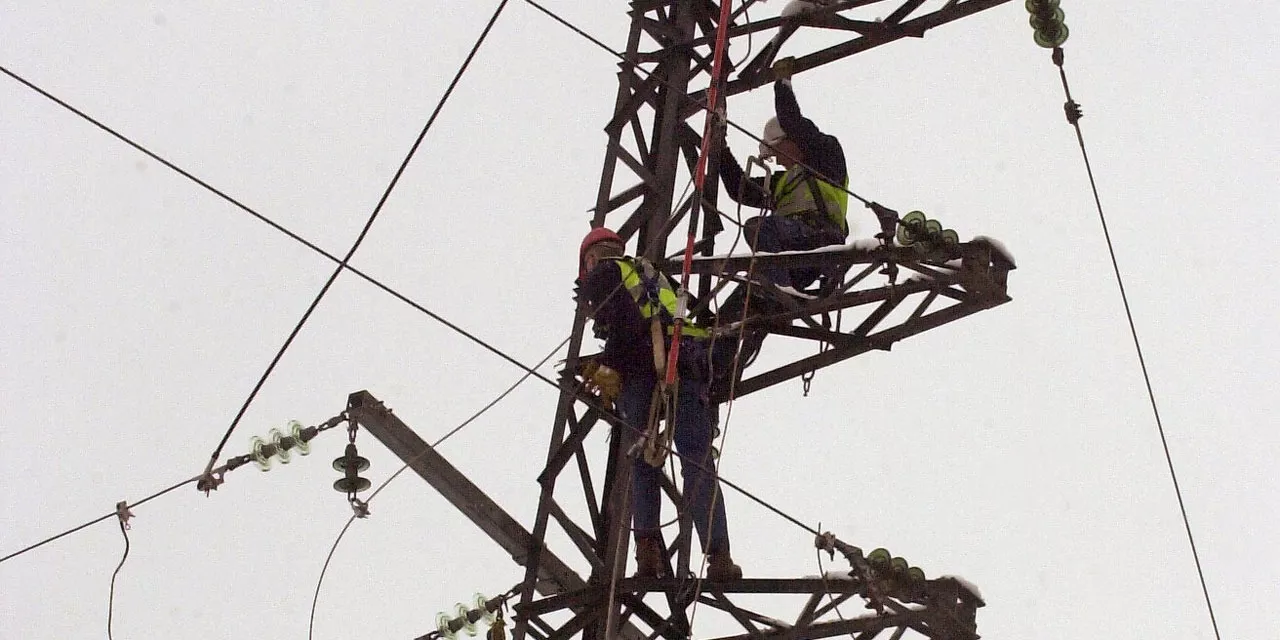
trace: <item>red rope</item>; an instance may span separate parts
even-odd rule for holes
[[[690,214],[690,221],[683,261],[681,284],[679,295],[679,312],[674,322],[672,342],[667,360],[665,383],[669,387],[675,382],[683,326],[687,309],[688,289],[691,276],[691,268],[696,230],[697,212],[701,202],[705,183],[707,160],[716,115],[712,110],[717,108],[724,55],[730,18],[731,0],[721,0],[710,83],[707,98],[708,110],[706,114],[700,152],[694,173],[695,187],[694,195],[695,201]]]

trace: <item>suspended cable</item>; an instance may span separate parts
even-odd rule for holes
[[[212,469],[225,445],[261,388],[285,352],[364,240],[387,200],[463,75],[509,0],[501,0],[491,17],[474,44],[397,170],[353,244],[306,311],[255,385],[212,454],[205,470],[206,474]]]
[[[118,511],[112,511],[102,516],[29,546],[0,558],[0,563],[4,562],[64,537],[72,534],[98,523],[118,515]],[[197,476],[185,480],[128,505],[130,507],[137,507],[186,485],[197,482],[201,476]]]
[[[309,622],[308,633],[308,640],[313,637],[315,614],[318,598],[324,577],[338,545],[358,515],[353,513],[342,528],[332,545],[322,567],[314,593]]]
[[[533,367],[533,370],[525,372],[519,379],[491,401],[453,429],[441,437],[429,448],[434,449],[438,447],[451,437],[470,424],[506,397],[527,380],[538,369],[569,343],[570,338],[565,338]],[[407,462],[398,470],[372,492],[366,502],[370,501],[397,477],[411,466],[415,462],[426,454],[425,451]]]
[[[117,513],[120,529],[125,543],[123,555],[111,578],[109,596],[107,629],[108,639],[113,640],[112,630],[114,603],[114,590],[116,579],[126,560],[129,554],[130,548],[130,542],[127,533],[129,527],[127,523],[127,518],[131,516],[126,505],[122,502],[117,505]]]
[[[209,491],[216,489],[223,481],[225,474],[257,459],[259,454],[269,457],[298,446],[314,438],[316,434],[329,430],[346,421],[345,414],[340,414],[317,426],[304,429],[299,425],[292,436],[284,436],[278,441],[274,441],[259,449],[255,447],[255,452],[228,459],[223,465],[213,469],[212,478],[207,484],[202,482],[211,478],[203,474],[187,479],[133,503],[123,501],[116,503],[116,509],[112,512],[0,558],[1,563],[93,525],[114,516],[126,523],[133,515],[130,509],[135,508],[188,484],[195,483],[200,490]]]
[[[1142,373],[1145,386],[1159,435],[1197,572],[1204,599],[1216,639],[1221,638],[1201,562],[1193,535],[1185,502],[1180,486],[1148,370],[1113,244],[1109,231],[1079,121],[1083,116],[1080,106],[1072,98],[1064,66],[1064,54],[1061,46],[1053,48],[1052,60],[1058,68],[1067,101],[1064,106],[1067,120],[1073,126],[1089,180],[1096,207],[1133,342]]]

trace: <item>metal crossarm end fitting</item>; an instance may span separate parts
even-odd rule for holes
[[[864,596],[868,601],[867,607],[882,615],[885,610],[884,597],[871,567],[860,548],[848,544],[838,539],[831,532],[826,532],[815,537],[815,546],[820,550],[826,550],[834,559],[834,552],[839,551],[851,565],[852,574],[859,578],[865,587],[865,592]]]
[[[202,491],[208,496],[211,491],[216,490],[219,486],[225,482],[225,475],[228,471],[232,471],[253,460],[251,453],[230,458],[221,466],[207,470],[197,481],[197,490]]]
[[[897,212],[882,205],[876,202],[870,202],[865,206],[871,209],[878,219],[881,229],[880,233],[876,234],[876,238],[881,239],[883,244],[888,245],[893,239],[896,233],[899,217]]]

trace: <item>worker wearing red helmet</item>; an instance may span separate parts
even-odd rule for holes
[[[630,427],[623,436],[632,441],[647,428],[650,408],[670,344],[672,323],[677,311],[675,290],[669,278],[644,259],[625,256],[625,241],[607,228],[595,228],[583,239],[579,254],[578,299],[593,320],[596,336],[605,339],[604,349],[583,371],[587,386],[597,391],[606,403],[615,401],[618,414]],[[679,374],[675,400],[674,444],[682,460],[683,492],[708,560],[706,579],[714,581],[741,579],[742,571],[730,558],[725,510],[710,454],[717,416],[709,395],[711,377],[707,330],[685,323],[678,364]],[[660,535],[662,469],[638,456],[632,474],[632,517],[636,538],[637,577],[663,577],[667,572],[667,559]],[[654,335],[666,336],[657,346]]]

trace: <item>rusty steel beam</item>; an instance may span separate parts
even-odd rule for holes
[[[795,75],[907,37],[922,37],[925,31],[964,18],[1005,3],[1010,0],[968,0],[944,6],[938,10],[895,25],[883,24],[881,28],[873,32],[813,53],[796,57],[792,70]],[[771,69],[760,69],[759,73],[729,81],[723,89],[725,97],[730,97],[771,83],[776,79]],[[703,90],[691,93],[684,111],[690,115],[704,108],[707,93]],[[803,24],[808,13],[795,17],[765,23],[764,30],[775,25],[784,29],[787,22]],[[865,2],[847,3],[851,6],[865,6],[875,2]],[[909,0],[905,5],[909,5],[915,0]],[[820,15],[822,10],[811,15]]]

